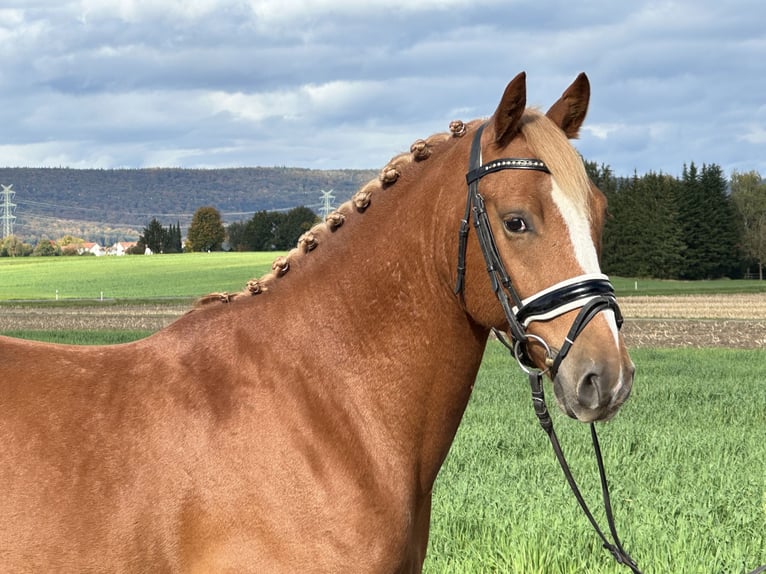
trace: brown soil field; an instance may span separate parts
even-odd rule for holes
[[[756,294],[687,296],[621,297],[619,301],[625,318],[623,332],[629,347],[724,347],[766,349],[766,293]],[[190,305],[176,304],[156,304],[152,305],[113,305],[74,307],[0,306],[0,331],[17,330],[97,330],[101,329],[126,330],[159,330],[190,309]]]
[[[720,347],[766,349],[766,293],[755,294],[666,296],[649,297],[641,296],[620,298],[619,302],[625,317],[623,329],[627,344],[631,347]]]
[[[108,305],[101,306],[64,307],[50,306],[14,305],[0,306],[0,331],[17,330],[147,330],[156,331],[168,325],[192,307],[190,305],[168,304],[140,305]]]

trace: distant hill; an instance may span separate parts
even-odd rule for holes
[[[93,241],[108,243],[118,240],[134,240],[153,216],[166,225],[179,222],[183,229],[188,225],[195,210],[203,206],[213,205],[221,212],[226,223],[248,219],[255,211],[287,209],[302,205],[318,210],[321,205],[321,191],[333,190],[336,206],[350,198],[353,193],[378,173],[374,170],[318,170],[282,167],[268,168],[257,167],[224,169],[113,169],[27,168],[0,168],[0,184],[13,185],[16,220],[15,234],[27,242],[34,242],[43,235],[55,239],[68,233]]]

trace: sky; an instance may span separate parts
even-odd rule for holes
[[[717,163],[725,172],[757,170],[766,177],[766,18],[761,0],[616,1],[610,0],[97,0],[0,0],[0,166],[95,168],[287,166],[324,169],[379,168],[419,138],[447,130],[450,121],[491,116],[507,83],[521,70],[527,73],[527,102],[546,111],[581,71],[589,75],[592,91],[590,110],[576,146],[585,159],[610,166],[618,176],[652,171],[680,175],[684,164]]]

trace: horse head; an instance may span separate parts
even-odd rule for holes
[[[568,139],[576,138],[587,112],[590,90],[588,78],[582,73],[545,114],[526,107],[526,78],[523,72],[509,83],[492,118],[465,134],[473,137],[467,205],[462,225],[456,290],[472,318],[484,327],[510,331],[519,360],[550,374],[560,408],[572,417],[585,422],[610,418],[631,393],[634,369],[619,330],[621,318],[610,282],[599,267],[600,241],[606,210],[606,198],[588,178],[581,158]],[[468,220],[473,220],[475,233],[469,233]]]

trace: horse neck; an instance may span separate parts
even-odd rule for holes
[[[333,374],[321,383],[332,390],[336,399],[366,417],[365,426],[389,437],[389,443],[397,445],[397,451],[418,469],[421,487],[428,492],[451,443],[468,400],[482,356],[488,332],[472,323],[451,288],[459,218],[463,173],[448,175],[435,166],[428,172],[419,166],[412,166],[412,178],[406,171],[395,185],[376,191],[364,214],[352,213],[343,225],[314,250],[299,257],[287,275],[278,280],[272,295],[281,315],[301,314],[294,332],[283,334],[295,341],[310,339],[303,351],[315,372],[323,369]],[[440,197],[444,190],[451,186],[455,197]],[[262,318],[264,307],[259,305],[258,316]],[[453,178],[454,185],[440,185]]]

